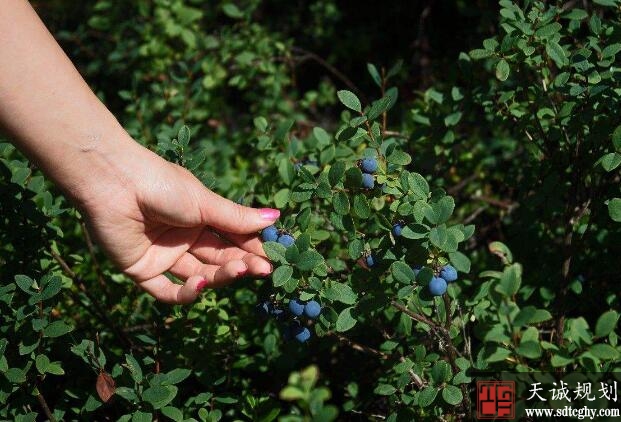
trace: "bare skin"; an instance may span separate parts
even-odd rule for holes
[[[100,245],[116,265],[158,300],[169,303],[188,303],[194,301],[203,288],[225,286],[241,276],[265,276],[272,271],[256,235],[259,230],[273,223],[279,216],[278,210],[243,207],[210,191],[188,171],[159,157],[133,140],[91,90],[26,0],[3,0],[0,15],[0,125],[9,135],[14,144],[66,193],[86,217],[90,230]],[[184,284],[174,283],[165,276],[166,271],[183,280]]]

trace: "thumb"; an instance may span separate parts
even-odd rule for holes
[[[201,214],[201,222],[221,231],[239,234],[247,234],[254,233],[274,223],[280,217],[280,210],[269,208],[254,208],[243,206],[221,196],[216,194],[210,190],[205,188],[202,200],[199,205]]]

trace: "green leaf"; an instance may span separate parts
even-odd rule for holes
[[[324,263],[324,257],[315,250],[308,250],[300,254],[298,261],[296,264],[299,269],[303,271],[309,271]]]
[[[412,160],[410,155],[405,152],[398,150],[395,149],[387,158],[387,162],[394,164],[404,166],[408,165],[411,161]]]
[[[501,59],[497,64],[495,73],[497,78],[501,81],[505,81],[507,80],[510,73],[510,68],[508,63],[505,59]]]
[[[469,56],[474,60],[478,60],[490,57],[493,55],[493,51],[492,51],[485,49],[474,49],[469,52]]]
[[[295,175],[295,171],[294,167],[288,159],[284,158],[280,160],[278,167],[278,172],[282,180],[286,185],[290,185],[294,179]]]
[[[438,388],[431,386],[429,386],[424,389],[418,393],[418,402],[419,406],[423,407],[427,407],[432,404],[436,397],[438,393]]]
[[[454,199],[450,196],[446,196],[441,198],[438,202],[432,205],[437,216],[437,224],[444,223],[449,219],[452,214],[455,207]]]
[[[62,321],[55,321],[44,328],[43,332],[43,336],[53,338],[59,337],[72,331],[73,327],[69,325]]]
[[[446,403],[453,406],[457,405],[463,401],[463,395],[460,388],[452,385],[447,385],[442,391],[442,397]]]
[[[42,290],[40,298],[42,300],[46,300],[51,298],[57,295],[60,291],[62,287],[62,281],[60,277],[56,276],[52,276],[49,280],[45,285]]]
[[[143,391],[142,396],[143,400],[151,404],[154,409],[159,409],[165,406],[173,400],[176,395],[178,390],[176,386],[151,386]]]
[[[380,116],[380,115],[388,110],[393,102],[393,98],[387,95],[378,100],[373,102],[370,107],[366,114],[369,121],[373,120]]]
[[[177,136],[177,140],[182,147],[187,147],[189,143],[191,134],[190,135],[190,130],[188,126],[184,125],[183,125],[178,132]]]
[[[333,206],[336,212],[341,215],[345,215],[349,214],[350,209],[350,205],[349,200],[347,196],[344,192],[339,191],[334,195],[333,202]]]
[[[387,384],[380,384],[374,389],[374,393],[378,395],[388,396],[392,395],[397,391],[395,387],[391,385]]]
[[[556,64],[558,68],[563,68],[567,62],[567,58],[566,54],[564,50],[557,42],[553,41],[548,41],[545,48],[547,54]]]
[[[330,136],[323,128],[319,127],[314,127],[313,130],[313,134],[321,146],[326,146],[330,144],[331,137]]]
[[[596,344],[591,346],[589,350],[591,354],[601,359],[609,360],[613,360],[619,358],[619,353],[616,349],[611,346],[607,344]]]
[[[460,121],[462,116],[462,112],[455,112],[451,114],[447,116],[446,116],[444,120],[445,126],[449,127],[454,126]]]
[[[140,365],[136,359],[130,354],[126,354],[125,357],[126,362],[126,366],[130,372],[133,380],[137,383],[141,383],[143,379],[143,374]]]
[[[426,198],[429,194],[430,190],[429,189],[429,185],[425,178],[421,175],[417,173],[411,173],[408,178],[409,186],[413,193],[420,198]]]
[[[521,283],[521,278],[522,270],[520,264],[516,263],[508,267],[504,270],[498,285],[496,287],[496,291],[497,291],[505,296],[510,297],[514,295],[519,290]]]
[[[609,335],[616,327],[619,319],[619,315],[615,310],[610,310],[601,315],[598,319],[596,323],[595,330],[595,335],[601,338]]]
[[[182,411],[175,407],[170,406],[166,406],[161,409],[161,413],[165,416],[176,422],[180,422],[184,420]]]
[[[537,359],[541,357],[542,352],[541,347],[539,343],[535,341],[521,341],[516,351],[519,355],[531,359]]]
[[[352,317],[351,312],[354,307],[348,307],[342,311],[338,316],[336,323],[336,330],[339,332],[344,332],[349,330],[354,327],[357,321]]]
[[[358,298],[357,294],[355,293],[349,285],[343,283],[337,282],[332,282],[329,288],[328,288],[323,292],[323,296],[327,299],[334,301],[338,301],[348,305],[352,305],[355,304]]]
[[[512,254],[509,248],[502,242],[495,241],[490,243],[488,247],[490,251],[494,254],[498,256],[502,259],[503,263],[510,264],[513,262]]]
[[[279,287],[283,285],[292,277],[293,273],[293,268],[288,265],[277,267],[272,274],[272,278],[274,287]]]
[[[359,217],[365,219],[371,217],[371,209],[368,201],[365,195],[361,194],[354,195],[354,200],[353,209],[355,214]]]
[[[377,86],[380,87],[382,86],[382,82],[381,77],[375,65],[371,64],[372,63],[367,63],[367,68],[368,72]]]
[[[427,237],[430,228],[422,224],[409,224],[404,226],[401,234],[404,238],[409,239],[421,239]]]
[[[621,125],[620,125],[613,131],[612,138],[612,142],[615,149],[619,152],[621,152]]]
[[[391,265],[390,270],[393,276],[398,282],[407,284],[412,282],[415,277],[414,273],[410,266],[401,261],[396,261]]]
[[[362,111],[361,103],[357,96],[353,92],[346,90],[341,90],[337,92],[337,95],[342,104],[348,108],[358,112]]]
[[[328,180],[333,187],[343,180],[344,175],[346,167],[345,163],[341,161],[338,161],[331,165],[328,175]]]
[[[235,4],[231,3],[224,3],[222,7],[223,11],[225,15],[233,19],[239,19],[243,17],[243,13]]]
[[[14,384],[21,384],[26,382],[26,372],[23,370],[19,368],[9,368],[4,374],[8,381]]]
[[[39,354],[41,355],[37,355],[35,361],[35,365],[37,369],[40,374],[45,374],[47,368],[50,363],[50,362],[49,358],[45,355]]]
[[[19,275],[19,274],[14,277],[15,282],[20,289],[27,293],[33,293],[31,289],[36,288],[36,284],[34,280],[29,277],[25,275]]]
[[[621,198],[612,198],[608,203],[608,211],[610,216],[613,221],[617,222],[621,222]]]
[[[621,154],[614,152],[613,153],[609,153],[605,155],[601,158],[601,164],[605,171],[609,172],[617,168],[621,163]]]
[[[449,259],[451,263],[459,272],[468,273],[470,272],[471,264],[470,259],[465,255],[458,251],[456,252],[451,252],[447,255],[449,255]]]
[[[285,255],[287,248],[279,243],[275,242],[264,242],[262,245],[264,251],[270,260],[279,263],[286,264],[287,262]]]

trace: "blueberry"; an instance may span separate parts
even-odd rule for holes
[[[304,163],[298,162],[294,164],[294,169],[297,171],[299,171],[303,164]]]
[[[261,233],[262,240],[266,242],[270,241],[273,242],[277,241],[278,237],[278,229],[273,225],[272,225],[263,229]]]
[[[305,306],[305,304],[297,298],[295,299],[291,299],[289,302],[289,309],[292,314],[296,316],[300,316],[304,312]]]
[[[412,269],[414,273],[415,277],[416,277],[423,268],[422,266],[416,265],[418,266],[413,266]]]
[[[298,342],[303,343],[307,342],[310,338],[311,334],[308,328],[299,326],[293,329],[293,335]]]
[[[370,268],[375,266],[377,263],[375,256],[371,255],[367,255],[365,258],[366,265]]]
[[[304,314],[309,318],[313,319],[319,316],[321,312],[321,307],[319,303],[317,301],[311,300],[304,307]]]
[[[283,234],[278,237],[277,242],[286,247],[289,247],[293,245],[295,241],[294,237],[289,234]]]
[[[450,265],[446,265],[441,269],[440,273],[440,277],[441,277],[448,282],[453,282],[457,280],[458,278],[457,270],[452,266]]]
[[[368,174],[372,174],[376,172],[378,167],[377,159],[373,158],[363,158],[361,162],[361,167],[363,172]]]
[[[370,174],[366,173],[362,174],[362,187],[368,189],[372,189],[374,186],[375,180],[374,182],[374,177]]]
[[[264,301],[257,305],[257,309],[261,314],[266,315],[270,314],[272,309],[272,304],[268,301]]]
[[[447,283],[443,278],[433,276],[428,286],[429,290],[430,293],[434,296],[440,296],[444,294],[446,292],[447,288]]]
[[[275,308],[271,310],[270,315],[279,320],[284,317],[284,310],[280,308]]]
[[[402,233],[403,226],[399,223],[397,223],[393,225],[392,232],[395,237],[400,237]]]

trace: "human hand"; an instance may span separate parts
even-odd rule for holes
[[[273,223],[279,216],[279,211],[272,209],[255,209],[241,206],[210,191],[186,169],[166,161],[141,146],[132,159],[135,164],[124,175],[101,181],[89,188],[88,200],[82,201],[82,208],[86,214],[90,229],[100,244],[118,267],[158,300],[169,303],[188,303],[194,301],[203,288],[224,286],[243,276],[265,276],[272,272],[272,267],[265,257],[261,244],[256,235],[259,230]],[[183,285],[174,283],[163,274],[168,272],[184,281]]]

